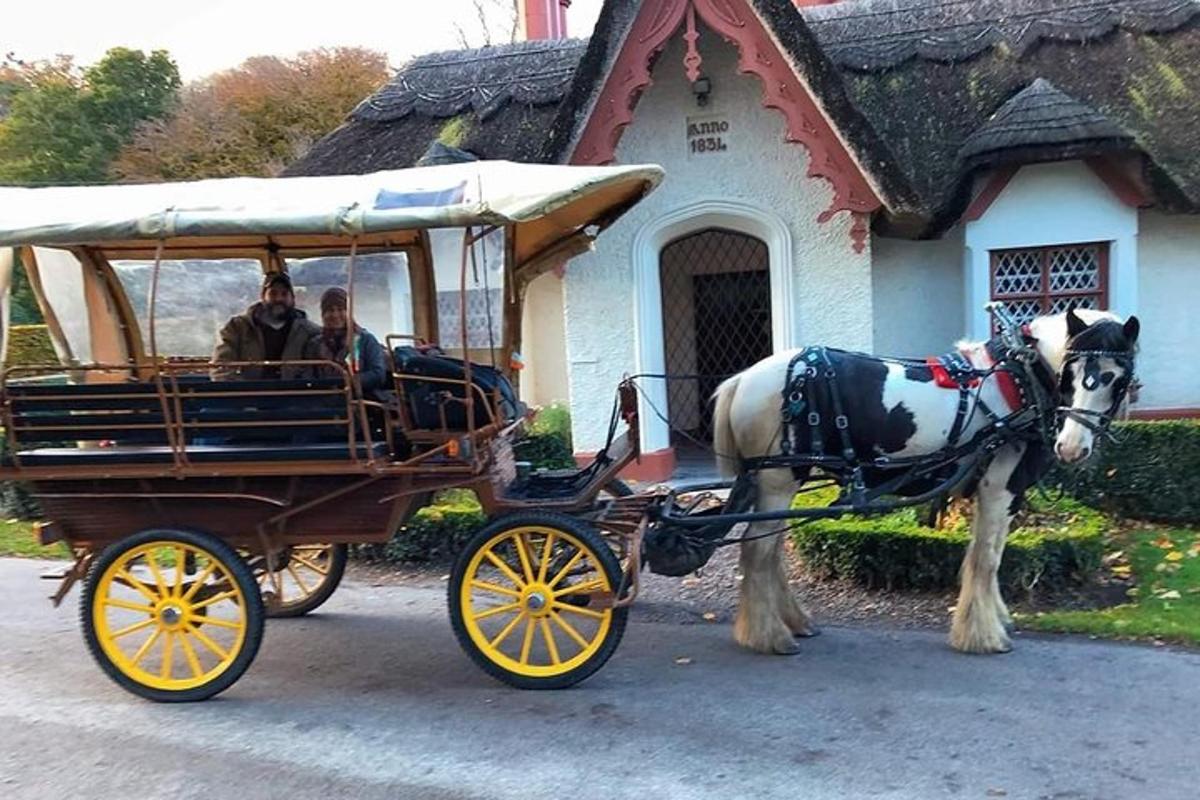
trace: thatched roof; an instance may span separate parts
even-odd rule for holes
[[[1079,154],[1129,148],[1133,138],[1099,112],[1067,95],[1043,78],[1039,78],[1005,103],[975,130],[960,147],[958,155],[963,164],[994,163],[999,160],[1025,162],[1038,159],[1038,153],[1048,149],[1058,156],[1066,149]]]
[[[572,79],[587,40],[530,41],[526,42],[421,56],[402,67],[389,83],[359,104],[343,125],[313,146],[306,155],[285,170],[288,175],[356,173],[413,166],[435,142],[466,151],[479,158],[492,160],[545,161],[540,155],[547,130]]]
[[[853,102],[887,143],[920,199],[925,225],[904,231],[910,235],[933,235],[958,218],[969,199],[970,179],[978,170],[1001,163],[1049,161],[1123,150],[1144,153],[1146,176],[1158,204],[1178,210],[1200,210],[1200,127],[1197,113],[1200,83],[1200,0],[846,0],[835,5],[804,8],[801,15],[838,68]]]
[[[1156,203],[1174,210],[1200,211],[1200,0],[851,0],[797,10],[792,0],[751,0],[879,190],[891,214],[879,222],[883,229],[909,236],[933,236],[957,219],[968,202],[973,176],[1001,163],[1027,163],[1119,152],[1144,154],[1145,178]],[[651,0],[606,0],[590,41],[536,42],[420,57],[404,67],[392,82],[359,106],[348,121],[287,170],[289,174],[356,172],[413,165],[435,140],[485,157],[551,163],[566,158],[641,6]]]

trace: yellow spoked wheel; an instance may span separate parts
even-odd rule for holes
[[[278,618],[303,616],[315,610],[331,597],[343,577],[348,557],[348,546],[343,544],[290,545],[278,560],[277,569],[273,572],[268,569],[266,557],[254,556],[247,559],[263,594],[267,617]]]
[[[457,638],[470,657],[491,675],[518,688],[564,688],[587,678],[606,662],[618,645],[625,628],[628,609],[611,607],[621,584],[621,568],[616,556],[598,533],[581,520],[553,513],[523,512],[498,519],[479,532],[458,556],[448,593],[451,619]]]
[[[81,617],[88,646],[98,663],[119,685],[137,695],[157,701],[193,701],[209,698],[232,685],[252,662],[262,639],[264,614],[261,596],[250,570],[233,549],[216,537],[192,531],[150,530],[129,537],[108,547],[92,565],[82,598]]]

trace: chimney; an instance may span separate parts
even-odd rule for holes
[[[520,25],[525,40],[548,39],[567,39],[566,11],[572,0],[520,0]]]

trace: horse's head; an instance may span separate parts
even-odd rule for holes
[[[1136,317],[1131,317],[1123,323],[1113,315],[1086,311],[1081,314],[1072,309],[1065,314],[1066,334],[1059,377],[1059,427],[1054,446],[1055,453],[1063,463],[1077,462],[1087,458],[1095,450],[1096,436],[1105,434],[1124,403],[1133,382],[1137,339],[1140,326]]]

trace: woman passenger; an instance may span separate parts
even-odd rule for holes
[[[324,292],[320,301],[321,318],[323,327],[320,334],[311,339],[306,358],[329,360],[345,365],[347,370],[356,375],[362,396],[367,399],[378,399],[383,392],[390,388],[390,374],[383,347],[372,333],[355,324],[352,339],[347,336],[348,316],[348,297],[346,291],[339,287],[332,287]],[[333,373],[333,368],[325,367],[324,372]]]

